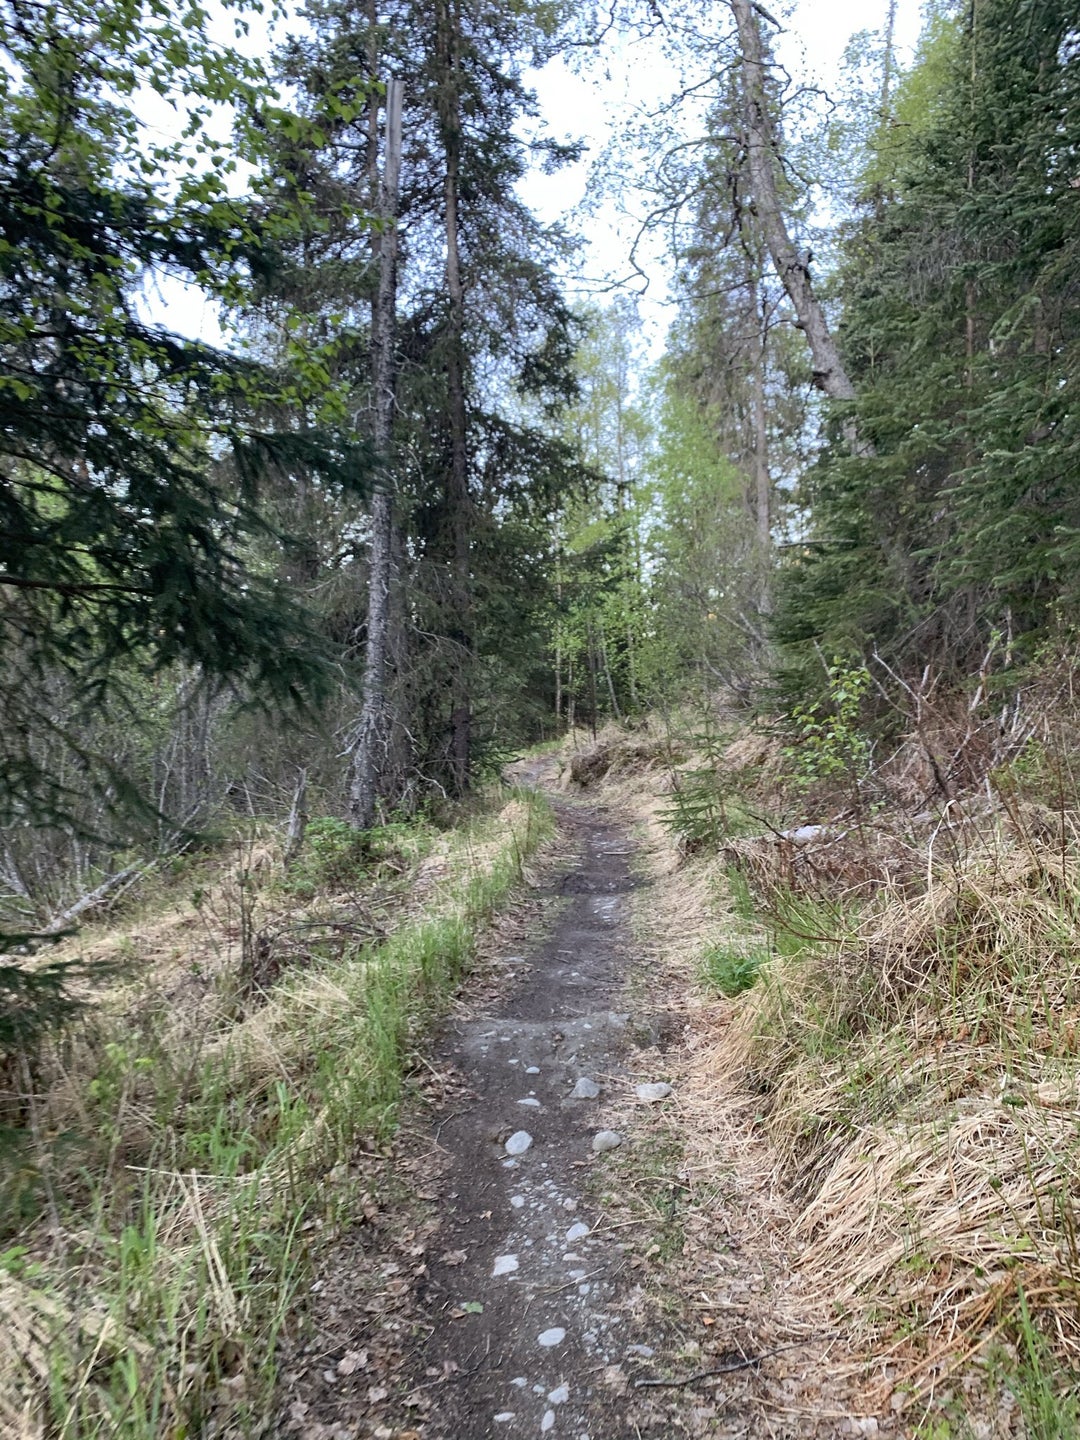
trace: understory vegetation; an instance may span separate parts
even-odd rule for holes
[[[521,876],[521,866],[552,828],[546,802],[525,793],[490,797],[454,830],[402,825],[357,856],[352,831],[323,824],[321,845],[300,868],[281,871],[281,835],[250,827],[80,939],[88,965],[115,959],[114,981],[90,1013],[15,1078],[26,1121],[8,1107],[6,1142],[0,1154],[0,1330],[0,1426],[6,1434],[147,1436],[237,1433],[272,1413],[278,1341],[300,1323],[299,1295],[325,1245],[371,1203],[372,1161],[390,1135],[428,1026],[467,971],[478,934]]]
[[[1080,967],[1080,735],[1074,717],[1080,650],[1080,42],[1075,0],[931,0],[912,47],[893,0],[848,42],[827,95],[778,16],[753,0],[384,0],[204,6],[197,0],[0,0],[0,1415],[0,1425],[37,1440],[256,1432],[273,1412],[275,1348],[318,1240],[363,1205],[363,1150],[389,1135],[425,1021],[461,976],[476,934],[548,824],[536,798],[492,799],[511,757],[573,737],[569,782],[646,785],[704,916],[695,973],[728,1021],[724,1055],[800,1209],[801,1267],[890,1370],[895,1410],[932,1435],[1074,1435],[1080,1358],[1077,1089]],[[604,75],[606,135],[568,135],[546,88]],[[591,263],[585,235],[608,205],[643,222],[630,253]],[[537,186],[557,177],[582,206],[544,221]],[[662,254],[667,331],[656,336],[648,252]],[[981,1430],[992,1393],[1013,1395],[1022,1417]]]
[[[798,1268],[810,1292],[890,1367],[879,1401],[908,1416],[919,1435],[969,1435],[1006,1394],[1031,1436],[1072,1437],[1080,1424],[1080,1137],[1075,1120],[1080,1099],[1080,810],[1074,776],[1078,739],[1055,672],[1025,697],[1025,740],[998,750],[990,769],[948,801],[926,804],[934,773],[923,732],[867,763],[861,749],[811,784],[788,762],[785,724],[713,712],[706,751],[693,714],[628,735],[610,729],[573,756],[572,769],[645,806],[676,851],[683,921],[704,990],[729,1002],[721,1037],[694,1082],[769,1139],[794,1205]],[[959,735],[940,717],[935,743],[988,748],[1001,741],[994,715],[984,721],[995,742],[970,717]],[[703,838],[700,809],[687,796],[705,801],[717,820]]]

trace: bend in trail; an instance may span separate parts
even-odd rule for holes
[[[561,823],[581,842],[581,860],[558,886],[568,902],[548,936],[530,954],[506,958],[522,972],[490,1010],[455,1022],[443,1042],[439,1059],[468,1076],[473,1098],[441,1125],[437,1137],[448,1157],[441,1203],[441,1242],[447,1258],[432,1265],[431,1334],[424,1363],[449,1377],[425,1433],[461,1440],[501,1435],[544,1435],[610,1440],[637,1433],[603,1408],[603,1371],[635,1351],[623,1317],[612,1305],[624,1283],[626,1249],[618,1231],[603,1227],[587,1195],[589,1173],[617,1137],[600,1126],[598,1110],[622,1068],[621,1059],[629,1043],[630,1015],[617,1009],[629,958],[629,891],[634,887],[629,836],[601,809],[559,805]]]

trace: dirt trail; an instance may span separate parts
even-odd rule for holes
[[[760,1192],[742,1185],[724,1156],[695,1184],[700,1217],[687,1209],[696,1178],[683,1166],[680,1094],[657,1105],[637,1098],[636,1086],[666,1079],[659,1067],[679,1064],[691,1034],[652,938],[643,949],[630,923],[633,915],[650,925],[650,889],[637,873],[629,822],[601,804],[555,797],[562,845],[576,855],[496,936],[429,1061],[434,1104],[388,1164],[417,1197],[382,1229],[361,1227],[338,1247],[312,1296],[315,1333],[284,1379],[290,1403],[283,1431],[310,1440],[479,1440],[550,1435],[555,1440],[633,1440],[707,1436],[737,1440],[890,1434],[892,1426],[855,1418],[829,1337],[791,1310],[786,1256],[761,1250]],[[558,772],[552,761],[517,770],[519,781],[549,783]],[[594,1139],[611,1123],[625,1133],[613,1152],[594,1153]],[[651,910],[679,923],[658,878]],[[674,1249],[657,1244],[661,1211],[673,1223]],[[649,1192],[659,1199],[651,1220],[638,1201]]]
[[[430,1416],[426,1434],[470,1440],[506,1434],[617,1440],[636,1433],[605,1410],[604,1371],[642,1352],[612,1304],[625,1283],[626,1248],[619,1231],[605,1226],[587,1196],[589,1172],[607,1161],[592,1151],[604,1098],[625,1083],[622,1061],[630,1043],[631,1017],[618,1009],[630,956],[629,893],[636,885],[631,868],[632,846],[625,830],[600,808],[561,807],[561,821],[581,844],[581,862],[558,883],[566,903],[550,934],[531,952],[502,958],[520,972],[492,1008],[454,1024],[437,1058],[468,1077],[473,1097],[440,1126],[438,1138],[449,1159],[442,1188],[440,1240],[446,1260],[432,1264],[431,1317],[434,1328],[424,1361],[455,1378],[440,1388],[438,1412]],[[523,1154],[508,1154],[507,1141],[523,1132],[531,1141]],[[582,1079],[599,1087],[599,1095],[579,1099],[572,1093]]]

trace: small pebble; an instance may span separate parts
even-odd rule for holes
[[[620,1133],[612,1130],[602,1130],[593,1137],[592,1146],[593,1153],[600,1154],[614,1149],[622,1144],[622,1137]]]
[[[639,1100],[647,1102],[656,1102],[668,1098],[672,1093],[672,1086],[664,1082],[658,1082],[638,1085],[635,1090],[636,1095]]]
[[[511,1135],[505,1144],[505,1150],[509,1156],[518,1156],[523,1154],[532,1146],[533,1138],[528,1132],[521,1130]]]
[[[493,1417],[495,1423],[506,1423],[515,1419],[515,1412],[508,1412],[504,1411],[497,1414]]]
[[[554,1427],[555,1421],[555,1412],[552,1410],[547,1410],[542,1419],[540,1428],[542,1433],[546,1433]]]
[[[547,1397],[552,1404],[561,1404],[567,1402],[569,1398],[569,1391],[568,1387],[565,1383],[550,1392]]]
[[[652,1358],[655,1353],[653,1347],[641,1344],[634,1344],[627,1347],[627,1354],[637,1356],[641,1358]]]
[[[544,1331],[537,1337],[539,1345],[545,1348],[550,1348],[559,1344],[565,1339],[566,1333],[565,1329],[561,1327],[553,1327]]]
[[[518,1105],[539,1108],[541,1103],[538,1099],[529,1097],[518,1100]]]
[[[572,1244],[576,1241],[587,1236],[590,1232],[590,1228],[588,1224],[581,1222],[577,1222],[567,1230],[565,1239],[568,1244]]]
[[[510,1198],[510,1203],[513,1208],[518,1209],[524,1207],[525,1203],[525,1197],[520,1195],[515,1195]]]
[[[526,1067],[525,1072],[526,1074],[533,1075],[540,1074],[540,1067],[534,1065]]]
[[[585,1099],[596,1099],[600,1094],[600,1086],[589,1077],[582,1077],[576,1082],[570,1098]]]
[[[515,1253],[495,1257],[492,1278],[516,1272],[519,1267],[518,1257]]]
[[[527,1384],[527,1378],[523,1376],[519,1377],[516,1377],[510,1382],[512,1386],[519,1388],[524,1388]]]

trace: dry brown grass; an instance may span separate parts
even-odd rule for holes
[[[372,947],[352,928],[256,995],[236,981],[247,939],[300,913],[341,916],[372,900],[359,892],[298,900],[272,881],[278,863],[212,874],[196,907],[186,887],[158,896],[159,914],[146,904],[113,933],[99,926],[82,952],[102,959],[119,952],[132,962],[85,1025],[42,1063],[33,1104],[35,1144],[23,1173],[11,1165],[1,1177],[17,1208],[39,1205],[0,1271],[0,1434],[32,1440],[47,1433],[142,1435],[187,1432],[188,1416],[203,1414],[201,1433],[240,1433],[212,1428],[267,1400],[276,1332],[293,1299],[308,1246],[348,1203],[357,1180],[346,1163],[358,1138],[374,1136],[391,1121],[415,1031],[456,981],[473,940],[545,829],[540,808],[513,799],[442,840],[404,875],[395,870],[396,900]]]
[[[651,721],[635,731],[628,731],[609,722],[593,737],[586,732],[576,731],[564,741],[562,748],[571,782],[584,789],[601,783],[615,783],[630,776],[643,776],[667,768],[682,757],[683,748],[666,727]]]
[[[792,1181],[806,1202],[795,1231],[807,1246],[801,1264],[837,1302],[884,1320],[904,1314],[960,1349],[980,1342],[985,1321],[1007,1319],[1023,1291],[1064,1352],[1080,1360],[1080,1261],[1075,1221],[1080,1193],[1080,1139],[1076,1125],[1080,1062],[1080,938],[1076,925],[1080,861],[1044,863],[1027,853],[988,856],[982,848],[961,870],[940,877],[917,899],[891,893],[855,924],[844,945],[778,964],[737,1009],[729,1049],[730,1060],[770,1092],[767,1128]]]
[[[978,1386],[972,1366],[1019,1334],[1025,1308],[1058,1366],[1080,1367],[1080,814],[1057,801],[1061,777],[1004,775],[959,799],[927,808],[926,787],[934,778],[924,743],[913,739],[891,764],[891,782],[908,809],[873,813],[860,825],[837,810],[804,814],[805,821],[830,820],[827,832],[806,847],[768,831],[731,840],[720,856],[686,856],[662,826],[663,776],[630,773],[605,781],[602,796],[634,808],[653,851],[658,886],[649,897],[670,958],[691,973],[711,946],[763,941],[733,908],[726,867],[740,868],[773,924],[801,896],[820,903],[812,940],[796,955],[773,954],[754,987],[734,1001],[697,996],[687,1002],[693,1050],[679,1088],[681,1117],[696,1176],[733,1173],[774,1233],[785,1232],[791,1271],[790,1304],[808,1314],[839,1316],[882,1406],[910,1404],[954,1375]],[[777,784],[777,749],[768,737],[750,733],[729,746],[730,761],[760,806]]]

